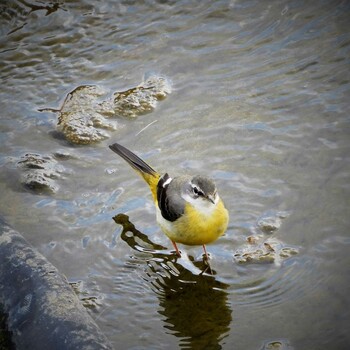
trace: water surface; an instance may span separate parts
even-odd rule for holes
[[[1,140],[0,214],[67,276],[91,314],[116,348],[131,349],[197,348],[218,349],[267,349],[273,346],[285,349],[347,349],[350,343],[348,328],[350,320],[349,289],[349,174],[349,110],[350,64],[349,3],[345,1],[294,2],[282,1],[203,1],[199,3],[163,1],[130,2],[100,1],[25,2],[19,0],[0,4]],[[113,142],[119,142],[135,151],[160,171],[175,173],[203,173],[214,178],[232,218],[226,235],[208,247],[214,275],[202,274],[201,249],[181,246],[183,257],[177,260],[171,252],[171,245],[156,224],[154,207],[146,185],[106,147]],[[113,93],[134,87],[150,74],[165,76],[172,83],[172,93],[151,112],[133,119],[115,117],[119,127],[105,141],[85,146],[74,146],[56,134],[57,114],[41,108],[59,108],[69,92],[84,84],[95,85]],[[57,160],[64,170],[57,182],[56,194],[36,194],[20,185],[21,171],[15,163],[28,152],[51,156],[58,152],[68,155]],[[271,262],[238,263],[234,255],[252,247],[246,240],[252,236],[269,243],[276,250],[291,249],[298,254],[278,256]],[[279,227],[271,233],[259,228],[259,220],[267,217],[281,221]],[[136,230],[125,229],[111,218],[120,213],[128,215]]]

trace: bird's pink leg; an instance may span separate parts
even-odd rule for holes
[[[173,241],[171,241],[176,251],[176,253],[180,258],[181,256],[181,254],[175,242]]]
[[[215,274],[214,273],[209,263],[209,257],[207,252],[206,249],[205,245],[203,244],[204,253],[205,255],[205,259],[203,259],[205,263],[206,265],[207,263],[207,268],[202,272],[204,273],[209,269],[211,275]]]
[[[205,245],[203,244],[204,253],[207,260],[208,261],[209,260],[209,256],[208,256]]]

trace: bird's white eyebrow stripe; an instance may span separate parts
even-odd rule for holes
[[[162,187],[167,187],[165,186],[169,185],[172,180],[173,179],[169,177],[162,185]]]

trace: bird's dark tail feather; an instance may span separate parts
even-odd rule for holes
[[[150,175],[154,177],[159,177],[159,174],[150,166],[135,154],[123,146],[117,143],[113,143],[115,144],[109,146],[109,148],[120,156],[135,170],[142,173],[140,174],[146,174]]]

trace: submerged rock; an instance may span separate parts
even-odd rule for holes
[[[130,117],[134,117],[152,111],[156,106],[158,100],[164,99],[167,95],[171,93],[171,87],[169,83],[165,78],[157,76],[152,76],[135,88],[133,88],[123,92],[118,92],[114,94],[114,110],[117,115]]]
[[[258,219],[257,224],[258,228],[262,231],[266,233],[272,233],[279,229],[282,223],[282,219],[283,219],[288,216],[286,212],[275,212],[277,213],[272,213],[264,215]]]
[[[247,237],[246,242],[234,253],[234,259],[237,263],[244,264],[250,264],[248,263],[256,264],[273,263],[278,264],[283,260],[289,258],[294,255],[298,254],[298,249],[294,247],[288,247],[280,240],[272,236],[281,226],[282,220],[288,216],[288,212],[276,211],[270,211],[264,214],[258,219],[257,223],[260,233],[253,235]]]
[[[280,340],[270,341],[266,341],[260,349],[261,350],[294,350],[294,349],[290,344],[288,340],[282,339]]]
[[[82,281],[77,281],[73,282],[70,282],[70,286],[71,286],[75,293],[79,298],[80,301],[85,308],[94,309],[95,309],[100,306],[101,306],[100,301],[97,296],[91,295],[90,296],[90,292],[86,289],[84,289]]]
[[[77,144],[89,144],[89,143],[101,141],[109,137],[108,133],[104,130],[115,130],[117,127],[116,123],[109,123],[106,118],[102,115],[100,105],[99,98],[106,93],[98,87],[86,85],[78,87],[68,94],[59,113],[57,128],[65,137],[69,142]]]
[[[282,260],[286,259],[294,255],[298,254],[298,249],[294,247],[288,247],[281,241],[277,239],[270,239],[266,240],[262,237],[251,236],[247,238],[247,244],[243,245],[234,255],[234,260],[241,264],[254,263],[252,264],[278,263]]]
[[[39,154],[32,153],[28,153],[23,156],[20,159],[17,163],[17,166],[22,169],[21,179],[21,183],[28,189],[37,193],[42,193],[46,192],[51,193],[56,193],[59,187],[55,180],[60,178],[62,173],[66,172],[65,171],[64,167],[57,162],[53,157],[49,156],[43,156]]]
[[[83,145],[98,142],[110,137],[108,131],[118,130],[119,124],[114,120],[109,119],[114,116],[129,117],[134,117],[152,111],[156,106],[158,101],[165,98],[171,91],[170,83],[164,77],[158,76],[151,76],[136,87],[122,92],[117,92],[113,94],[112,98],[103,99],[108,93],[98,86],[87,85],[79,86],[68,94],[59,110],[47,109],[41,109],[41,111],[48,110],[59,113],[57,128],[70,143]]]

